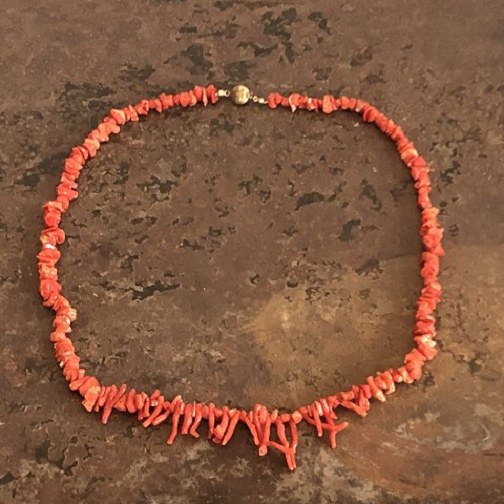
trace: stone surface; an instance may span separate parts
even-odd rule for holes
[[[2,0],[0,61],[2,141],[0,145],[0,323],[0,500],[3,504],[68,502],[195,503],[262,502],[319,503],[504,503],[503,304],[504,300],[503,95],[504,22],[499,1],[387,2],[166,1],[46,2]],[[440,354],[417,386],[403,387],[385,404],[375,405],[365,420],[347,415],[350,423],[334,452],[309,429],[302,430],[297,471],[291,474],[279,456],[258,457],[246,432],[239,432],[225,449],[183,437],[166,447],[167,427],[145,431],[131,418],[114,412],[107,427],[85,412],[62,378],[49,343],[50,313],[42,308],[37,293],[36,264],[41,203],[52,197],[64,156],[111,107],[167,90],[177,90],[208,82],[229,86],[242,81],[264,95],[271,90],[358,95],[376,104],[400,124],[433,166],[434,193],[446,232],[443,283],[446,291],[439,313]],[[80,317],[73,337],[88,369],[106,381],[127,381],[136,386],[249,407],[259,400],[275,406],[292,407],[337,390],[399,361],[410,346],[410,332],[418,287],[418,219],[411,183],[392,146],[373,129],[344,114],[328,117],[222,103],[209,110],[175,111],[127,128],[100,152],[81,178],[80,196],[63,224],[69,236],[61,265],[62,282]]]

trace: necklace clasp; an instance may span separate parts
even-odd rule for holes
[[[231,90],[223,89],[219,89],[217,92],[217,96],[221,97],[230,98],[235,105],[246,105],[250,100],[254,103],[263,104],[267,104],[267,100],[265,98],[254,95],[247,86],[241,84],[234,86]]]

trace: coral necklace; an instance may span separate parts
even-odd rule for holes
[[[45,227],[41,233],[42,251],[37,255],[40,281],[39,290],[44,306],[51,308],[56,313],[50,338],[54,344],[55,354],[72,391],[78,391],[83,398],[82,404],[87,411],[102,412],[101,421],[106,424],[113,409],[135,414],[144,427],[157,426],[171,419],[171,427],[167,443],[172,444],[179,433],[199,437],[198,429],[204,419],[208,425],[208,437],[218,444],[227,445],[239,422],[246,425],[261,456],[265,455],[270,447],[283,453],[290,470],[296,467],[295,455],[298,442],[297,425],[303,421],[314,427],[320,438],[327,431],[331,447],[336,447],[336,434],[348,426],[347,422],[337,422],[336,409],[341,408],[350,410],[363,417],[369,412],[371,399],[385,401],[385,395],[395,392],[395,383],[411,383],[421,378],[424,363],[434,358],[436,353],[434,310],[441,296],[441,287],[438,281],[439,259],[444,253],[441,243],[443,231],[437,221],[438,209],[434,208],[429,198],[431,188],[426,161],[404,134],[401,128],[370,104],[355,98],[326,96],[321,99],[308,97],[295,93],[285,96],[274,92],[265,99],[255,96],[244,86],[236,86],[232,91],[220,90],[211,85],[176,94],[162,94],[156,98],[142,101],[121,109],[112,109],[109,114],[85,139],[83,143],[73,148],[65,162],[55,200],[47,202],[42,208]],[[138,122],[140,117],[154,110],[160,113],[175,107],[192,107],[198,104],[216,104],[221,97],[230,97],[235,104],[243,105],[250,101],[275,109],[280,106],[294,110],[322,111],[328,115],[340,109],[359,113],[365,122],[371,122],[395,142],[402,161],[410,170],[417,193],[421,219],[420,233],[423,245],[420,274],[423,280],[423,288],[418,299],[413,336],[416,347],[404,356],[404,364],[396,369],[391,368],[367,377],[363,383],[300,407],[290,412],[269,411],[266,406],[257,403],[250,411],[204,402],[185,402],[179,394],[169,400],[158,389],[150,393],[136,391],[125,384],[104,385],[95,377],[87,374],[80,364],[80,359],[68,335],[77,317],[76,311],[62,294],[56,264],[60,258],[59,246],[65,241],[65,232],[59,227],[62,215],[68,210],[69,203],[77,197],[77,180],[87,160],[96,156],[101,144],[108,141],[110,135],[119,133],[122,126],[128,122]]]

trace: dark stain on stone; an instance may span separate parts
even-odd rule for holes
[[[237,5],[238,3],[249,10],[249,11],[253,11],[258,9],[269,8],[271,7],[271,1],[255,0],[243,0],[237,3],[236,0],[219,0],[214,3],[215,7],[222,11],[226,10],[231,7]]]
[[[46,366],[44,362],[33,358],[32,357],[28,357],[25,361],[25,371],[28,373],[39,373],[37,374],[42,375],[47,371]]]
[[[369,199],[372,203],[372,208],[377,211],[380,211],[382,207],[382,204],[378,198],[375,190],[373,186],[369,183],[367,179],[363,179],[361,182],[361,192],[358,198],[364,197]]]
[[[255,174],[254,174],[251,179],[243,181],[241,181],[238,185],[241,189],[245,189],[246,196],[247,195],[251,195],[255,190],[262,182],[261,178]]]
[[[307,288],[305,291],[306,295],[305,300],[312,304],[325,298],[331,295],[331,292],[323,289],[323,287],[319,285],[315,285]],[[311,350],[307,353],[312,354],[315,353]]]
[[[329,78],[331,74],[332,70],[332,68],[328,67],[316,67],[313,71],[314,78],[318,81],[327,81]]]
[[[218,217],[221,218],[227,217],[231,212],[231,211],[228,205],[224,204],[217,197],[214,201],[214,208],[217,212]]]
[[[73,476],[72,468],[73,470],[73,468],[78,466],[78,461],[74,461],[74,462],[63,468],[63,471],[66,476]]]
[[[106,366],[119,362],[123,359],[128,355],[128,352],[124,350],[125,351],[118,351],[108,354],[107,355],[100,358],[98,362],[102,366]]]
[[[68,120],[75,120],[76,116],[76,110],[83,110],[87,111],[88,119],[90,125],[97,125],[101,115],[109,108],[113,106],[112,101],[103,100],[103,98],[112,96],[115,92],[113,89],[98,82],[92,83],[85,82],[78,85],[67,81],[56,103],[57,110]],[[91,110],[94,114],[88,114]]]
[[[372,47],[368,46],[367,46],[353,56],[350,61],[350,66],[355,67],[361,66],[372,59],[373,55]]]
[[[318,29],[323,31],[330,35],[331,31],[328,26],[328,19],[325,17],[323,15],[320,11],[313,11],[315,12],[311,12],[308,16],[308,19],[317,23]]]
[[[475,374],[479,372],[482,368],[483,366],[483,362],[482,358],[484,354],[478,353],[477,353],[475,357],[469,360],[468,363],[471,374]]]
[[[211,134],[211,136],[215,136],[219,135],[223,132],[231,133],[235,130],[236,124],[230,119],[228,115],[222,114],[217,118],[212,118],[209,123]]]
[[[220,0],[213,3],[214,7],[215,7],[221,11],[225,11],[226,10],[230,7],[236,4],[234,0]]]
[[[205,183],[213,187],[217,185],[217,181],[219,178],[219,176],[214,174],[209,176],[204,179]]]
[[[93,111],[97,113],[100,113],[108,108],[109,102],[107,101],[92,99],[91,98],[88,102],[88,110]]]
[[[323,202],[325,200],[325,196],[322,194],[318,192],[312,192],[310,193],[306,193],[300,196],[297,201],[295,209],[296,211],[300,209],[301,207],[315,203],[319,202]]]
[[[344,181],[336,186],[331,195],[327,200],[328,202],[332,202],[335,201],[338,196],[338,195],[342,193],[344,188],[346,184]]]
[[[478,143],[479,143],[483,142],[482,135],[482,129],[475,126],[473,126],[468,129],[465,133],[463,139],[465,141],[472,141]]]
[[[282,234],[290,238],[294,236],[299,231],[292,225],[282,230]]]
[[[224,24],[224,28],[215,29],[212,31],[211,36],[216,37],[221,37],[227,39],[232,39],[236,37],[238,30],[238,25],[227,20]]]
[[[374,72],[370,73],[364,78],[364,82],[368,84],[372,84],[385,83],[385,79],[383,75],[383,69],[382,69],[378,72]]]
[[[448,234],[453,237],[457,237],[459,234],[459,228],[458,224],[455,223],[455,224],[449,226],[448,229]]]
[[[441,171],[440,176],[442,181],[445,185],[452,184],[456,175],[460,175],[461,173],[460,169],[461,167],[460,163],[456,160],[452,160],[451,167]]]
[[[371,291],[369,288],[366,288],[359,291],[359,297],[364,300],[369,298],[369,295]]]
[[[48,451],[50,446],[50,442],[46,439],[44,442],[39,445],[35,448],[35,458],[36,462],[40,464],[46,462],[44,461],[48,461]]]
[[[404,181],[398,186],[390,190],[390,193],[394,201],[394,202],[398,203],[400,199],[404,196],[405,190],[411,185],[411,181]]]
[[[107,280],[101,280],[97,282],[100,287],[108,291],[113,291],[118,290],[116,286],[111,282]],[[97,278],[101,278],[99,273],[94,271],[93,270],[93,273]]]
[[[121,269],[125,269],[132,274],[133,270],[133,263],[134,261],[139,259],[139,255],[133,255],[127,254],[125,258],[121,261]]]
[[[297,174],[301,174],[305,172],[310,169],[313,165],[312,164],[302,163],[298,163],[300,162],[293,164],[292,167],[296,172]]]
[[[53,175],[60,172],[62,168],[64,160],[65,160],[68,154],[61,152],[60,153],[56,153],[48,158],[44,159],[39,163],[35,169],[35,173],[38,175],[43,175],[48,174]],[[25,176],[29,174],[34,172],[28,172]]]
[[[22,178],[15,182],[18,184],[26,186],[26,187],[35,188],[38,184],[40,180],[40,175],[37,173],[31,172],[33,173],[28,173],[24,174]]]
[[[256,187],[258,183],[259,183],[261,179],[256,175],[254,174],[252,179],[250,180],[241,181],[238,185],[240,188],[245,189],[245,194],[249,196],[252,192],[252,187]]]
[[[155,189],[155,191],[164,194],[169,194],[171,191],[171,189],[176,183],[170,180],[162,181],[156,176],[151,176],[150,181],[142,183],[137,183],[137,187],[138,187],[144,191],[151,189]]]
[[[342,228],[342,232],[339,236],[339,239],[344,242],[347,242],[355,238],[352,234],[352,232],[354,229],[359,227],[361,223],[361,219],[351,219],[351,220],[345,223]]]
[[[164,292],[176,289],[180,287],[180,283],[168,284],[164,284],[158,280],[154,284],[145,286],[139,284],[135,284],[139,289],[131,288],[127,289],[127,291],[132,291],[132,300],[144,300],[152,296],[157,292]]]
[[[114,181],[114,184],[118,185],[122,185],[128,181],[129,177],[129,175],[130,163],[126,161],[121,161],[121,162],[117,171],[118,178]]]
[[[345,170],[342,168],[334,166],[329,169],[329,171],[331,174],[332,175],[336,175],[343,174]]]
[[[289,197],[293,197],[297,192],[295,188],[295,184],[293,181],[289,180],[288,183],[288,195]]]
[[[295,56],[292,43],[290,42],[291,38],[291,26],[298,18],[296,9],[292,7],[281,12],[279,16],[275,17],[271,11],[262,16],[262,21],[264,24],[264,33],[267,35],[276,37],[283,43],[285,50],[285,55],[289,63],[293,63]]]
[[[213,67],[212,62],[207,59],[206,60],[204,46],[200,44],[192,44],[187,49],[182,52],[182,55],[186,57],[191,61],[192,67],[190,71],[196,75],[199,75],[207,73],[211,71]]]
[[[365,233],[372,231],[375,231],[379,229],[377,225],[372,224],[370,225],[366,225],[361,227],[362,232]]]
[[[487,354],[482,354],[477,351],[474,357],[470,358],[466,355],[461,353],[457,353],[450,349],[442,340],[438,340],[438,345],[441,350],[451,355],[454,361],[458,364],[463,365],[467,365],[472,375],[477,374],[483,367],[483,362],[482,358]],[[483,380],[487,380],[484,377]],[[492,379],[487,381],[493,381]]]
[[[267,56],[271,54],[278,46],[278,44],[274,44],[267,47],[263,47],[258,45],[253,42],[240,42],[238,45],[239,48],[252,48],[254,52],[254,57],[259,58]]]
[[[241,82],[249,80],[249,71],[254,65],[242,60],[240,61],[233,62],[225,65],[224,70],[225,74],[230,81],[231,82]]]
[[[5,485],[15,480],[16,479],[13,474],[10,471],[0,478],[0,486],[3,485]]]
[[[212,237],[218,237],[222,235],[223,233],[222,228],[220,228],[216,229],[211,226],[210,226],[208,231],[208,235]]]
[[[43,120],[44,116],[42,112],[38,110],[28,110],[22,114],[27,118],[38,120]],[[1,119],[3,123],[4,122],[4,118],[2,114],[0,114],[0,121]],[[17,113],[16,116],[17,118]]]
[[[259,281],[260,275],[258,274],[254,274],[253,276],[249,278],[249,282],[253,285],[257,285],[258,281]]]
[[[197,32],[197,27],[195,26],[187,24],[180,28],[179,33],[184,34],[196,34]]]
[[[195,242],[196,243],[192,243],[188,241],[188,240],[184,238],[182,241],[182,245],[181,243],[180,248],[187,248],[193,250],[202,250],[205,248],[204,247]]]
[[[425,388],[434,386],[436,385],[434,377],[430,372],[426,371],[425,370],[424,375],[422,382]]]
[[[68,95],[73,93],[84,96],[88,97],[99,98],[109,96],[114,93],[113,89],[98,82],[94,83],[88,83],[86,82],[79,85],[67,81],[64,87],[63,95]]]
[[[360,267],[356,268],[356,272],[360,275],[365,274],[365,275],[372,274],[378,274],[382,272],[382,270],[380,267],[378,259],[376,257],[372,257],[363,263]]]
[[[128,63],[122,66],[120,74],[120,79],[128,82],[136,80],[145,81],[154,73],[154,68],[148,64],[141,68],[135,66]]]
[[[258,193],[258,195],[262,203],[266,203],[271,197],[271,189],[261,189]]]

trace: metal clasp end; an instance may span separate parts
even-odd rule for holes
[[[226,98],[230,97],[231,91],[227,89],[218,89],[217,92],[217,96],[220,97],[226,97]]]
[[[231,90],[225,89],[219,89],[217,92],[217,96],[220,97],[230,98],[235,105],[244,105],[251,101],[258,104],[267,104],[267,100],[262,97],[254,95],[247,86],[243,85],[235,85]]]

